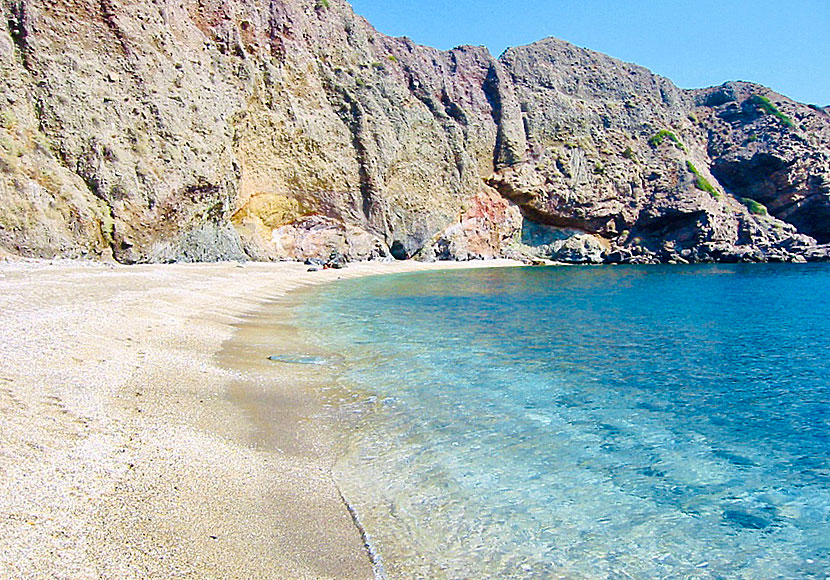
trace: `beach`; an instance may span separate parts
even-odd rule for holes
[[[293,383],[290,369],[268,390],[277,370],[264,363],[268,377],[240,362],[233,337],[264,304],[277,302],[292,290],[342,278],[430,269],[517,264],[509,261],[456,263],[372,262],[353,264],[345,269],[310,272],[302,263],[233,263],[130,266],[68,261],[0,261],[0,480],[0,578],[78,578],[371,578],[374,574],[363,540],[330,474],[331,455],[325,440],[325,428],[307,420],[315,399],[303,395],[304,382]],[[271,330],[280,331],[279,321],[269,321]]]

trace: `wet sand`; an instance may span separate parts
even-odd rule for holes
[[[278,302],[291,290],[340,278],[428,269],[514,264],[501,262],[419,264],[414,262],[352,264],[348,269],[311,272],[299,263],[123,266],[70,262],[0,262],[0,551],[0,578],[50,579],[227,578],[371,578],[373,573],[366,549],[329,473],[331,453],[325,427],[311,420],[318,405],[313,372],[295,373],[287,365],[271,364],[261,354],[294,349],[294,329],[284,321],[257,313],[264,304]]]

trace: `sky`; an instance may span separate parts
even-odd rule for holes
[[[742,80],[760,83],[801,102],[823,106],[830,105],[830,0],[615,0],[513,0],[509,2],[493,0],[423,0],[415,2],[379,0],[350,0],[355,11],[369,20],[379,31],[392,36],[408,36],[419,43],[445,50],[462,44],[485,45],[495,57],[508,47],[522,45],[551,36],[643,66],[671,79],[681,88],[698,88],[718,85],[729,80]]]

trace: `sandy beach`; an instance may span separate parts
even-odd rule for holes
[[[256,310],[298,288],[342,278],[417,270],[510,264],[498,262],[420,264],[413,262],[351,264],[347,269],[312,272],[299,263],[118,266],[95,263],[0,262],[0,572],[0,578],[20,579],[245,578],[371,578],[374,574],[363,541],[329,473],[330,457],[318,430],[305,416],[314,400],[305,396],[302,383],[268,365],[248,365],[241,359],[245,336],[236,332],[264,332]],[[268,320],[266,329],[271,339],[281,330],[280,321]]]

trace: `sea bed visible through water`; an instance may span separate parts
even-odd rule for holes
[[[826,578],[830,576],[830,409],[828,391],[830,376],[830,267],[823,265],[705,265],[697,266],[522,268],[408,274],[344,281],[302,292],[293,312],[307,339],[334,361],[324,385],[327,414],[338,423],[342,447],[333,473],[379,557],[379,569],[390,578],[702,578]]]

